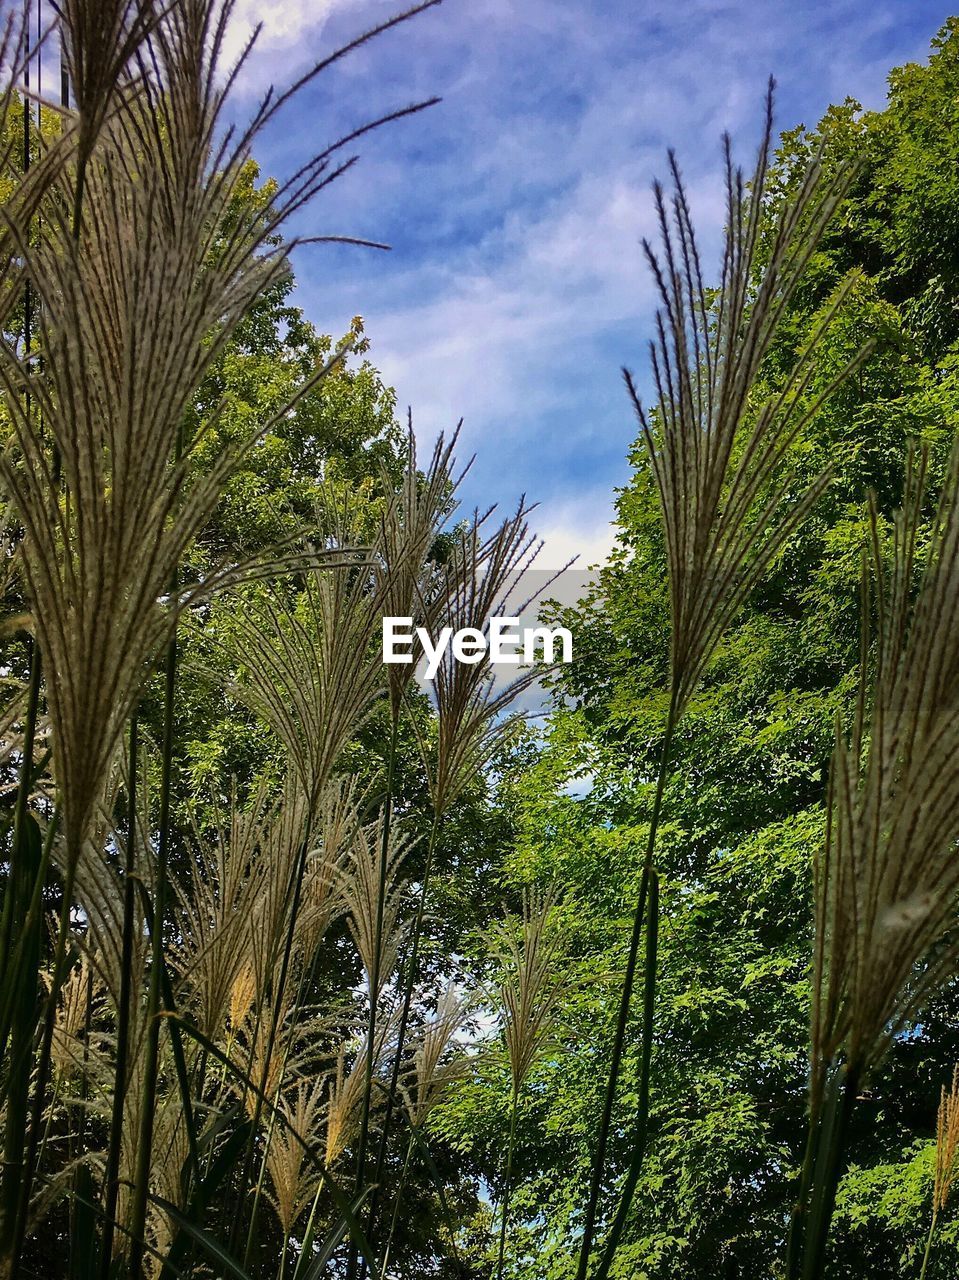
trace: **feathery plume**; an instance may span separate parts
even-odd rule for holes
[[[623,1229],[648,1142],[650,1070],[657,976],[658,892],[655,846],[674,730],[723,636],[754,587],[825,489],[829,473],[800,484],[788,462],[794,445],[823,402],[865,356],[865,350],[817,394],[812,391],[822,340],[855,281],[851,276],[835,291],[823,318],[797,355],[781,387],[762,400],[756,395],[763,368],[818,243],[853,181],[856,167],[847,165],[828,173],[817,154],[792,193],[772,212],[767,185],[773,134],[773,80],[769,82],[764,129],[756,164],[748,184],[742,170],[733,166],[730,137],[724,136],[726,224],[720,284],[712,293],[706,286],[685,187],[674,153],[668,154],[674,189],[670,199],[659,182],[653,187],[661,240],[661,256],[644,240],[644,250],[662,301],[650,350],[656,397],[655,412],[646,413],[629,370],[623,371],[658,496],[665,541],[671,615],[669,699],[647,844],[624,975],[588,1197],[576,1280],[585,1280],[588,1271],[642,935],[646,925],[645,1017],[633,1152],[618,1209],[594,1280],[606,1280]]]
[[[462,1046],[456,1043],[456,1035],[464,1029],[468,1004],[451,983],[441,990],[433,1014],[427,1018],[414,1043],[407,1077],[400,1087],[410,1124],[420,1128],[451,1087],[465,1075],[469,1067],[469,1058]]]
[[[796,1208],[790,1252],[790,1276],[818,1274],[830,1226],[848,1124],[860,1086],[919,1007],[954,975],[959,946],[954,930],[959,871],[955,850],[959,785],[959,445],[953,451],[928,539],[922,540],[927,452],[911,450],[907,460],[903,507],[893,518],[891,554],[884,556],[878,514],[872,506],[872,571],[877,581],[875,658],[869,658],[870,573],[866,557],[863,569],[863,634],[859,693],[853,726],[848,737],[838,724],[831,766],[825,840],[817,858],[809,1110],[810,1144]]]
[[[375,824],[357,827],[351,849],[340,870],[341,892],[347,911],[347,922],[366,974],[370,1001],[378,1005],[385,985],[396,964],[403,933],[400,920],[405,884],[400,874],[409,846],[407,839],[393,826],[390,832],[386,853],[385,874],[380,879],[380,853],[383,840],[383,813]]]
[[[852,277],[835,294],[823,320],[799,353],[781,389],[757,404],[755,390],[761,370],[816,246],[856,174],[850,165],[827,174],[818,155],[810,164],[796,193],[783,203],[770,230],[766,187],[773,130],[773,86],[770,82],[764,132],[755,169],[747,186],[742,170],[733,168],[730,139],[724,138],[726,182],[726,234],[720,288],[712,299],[705,286],[687,196],[674,153],[669,155],[675,193],[668,199],[660,183],[654,189],[662,246],[661,258],[646,240],[643,247],[662,300],[650,353],[657,396],[655,415],[647,415],[629,371],[624,373],[659,496],[666,543],[671,605],[671,682],[676,716],[682,713],[723,633],[755,584],[823,490],[828,476],[819,476],[794,500],[795,478],[786,465],[792,444],[854,362],[821,394],[808,396],[822,339],[853,283]]]
[[[925,1280],[939,1215],[946,1207],[959,1167],[959,1064],[954,1069],[951,1086],[948,1090],[943,1085],[937,1116],[936,1153],[931,1221],[923,1257],[919,1280]]]
[[[886,1048],[922,1002],[953,974],[959,943],[952,937],[959,868],[954,852],[959,781],[959,449],[954,449],[926,545],[920,543],[927,470],[926,451],[912,452],[907,462],[903,509],[895,514],[888,568],[880,545],[879,518],[873,509],[873,571],[878,581],[876,653],[870,664],[864,618],[863,662],[855,723],[848,738],[839,731],[832,760],[828,831],[816,868],[816,933],[812,1038],[815,1088],[830,1064],[841,1057],[848,1072],[860,1078],[877,1064]],[[864,615],[869,613],[868,579],[864,570]]]
[[[282,1096],[279,1106],[286,1123],[275,1127],[267,1150],[266,1163],[273,1190],[270,1198],[284,1235],[288,1237],[294,1224],[313,1199],[320,1184],[320,1176],[313,1163],[307,1158],[303,1143],[315,1147],[321,1145],[326,1111],[324,1096],[327,1090],[327,1082],[321,1075],[311,1081],[300,1080],[294,1092]]]

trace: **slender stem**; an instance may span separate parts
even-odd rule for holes
[[[391,726],[387,765],[386,788],[383,809],[383,822],[378,875],[376,917],[374,931],[373,967],[369,979],[369,998],[370,1002],[365,1080],[357,1147],[355,1191],[358,1195],[362,1189],[366,1162],[372,1097],[378,997],[382,977],[380,964],[381,956],[394,782],[399,723],[399,708],[394,708],[391,715]],[[353,1280],[357,1273],[358,1254],[355,1243],[351,1242],[347,1272],[347,1280]],[[372,1205],[369,1222],[372,1227]]]
[[[66,943],[77,860],[81,852],[68,841],[65,853],[66,861],[62,903],[49,992],[46,1000],[39,1057],[36,1072],[30,1130],[24,1162],[9,1270],[9,1280],[15,1280],[19,1275],[42,1124],[43,1103],[50,1066],[57,1004],[65,973]],[[25,816],[33,765],[35,725],[41,680],[41,665],[38,641],[33,639],[28,705],[29,734],[25,734],[23,765],[17,809]],[[30,916],[41,907],[43,883],[57,825],[56,810],[47,833],[47,841],[30,909]],[[24,302],[24,350],[29,353],[31,346],[33,311],[32,291],[28,280],[25,285]],[[31,163],[30,136],[30,98],[25,94],[23,106],[23,166],[26,173]],[[53,444],[53,482],[59,487],[60,471],[59,449]],[[28,57],[24,72],[25,86],[30,86],[30,62]],[[30,415],[31,397],[28,390],[25,395],[26,412]],[[40,130],[40,109],[37,105],[38,134]],[[62,77],[62,90],[67,78]]]
[[[315,1234],[315,1223],[320,1200],[325,1185],[320,1179],[315,1192],[293,1275],[293,1280],[299,1280],[303,1268],[309,1265],[310,1252]]]
[[[414,1135],[411,1130],[408,1141],[400,1178],[396,1194],[389,1232],[384,1250],[380,1273],[380,1280],[386,1280],[388,1260],[399,1218],[399,1213],[403,1194],[405,1187],[414,1146]]]
[[[365,1170],[372,1096],[378,996],[382,976],[380,970],[387,872],[388,864],[400,707],[395,705],[391,712],[391,727],[387,763],[386,787],[383,808],[383,823],[378,873],[377,904],[374,937],[373,971],[370,976],[370,1002],[365,1080],[357,1149],[355,1189],[357,1196],[362,1189]],[[356,1276],[358,1256],[355,1244],[351,1241],[347,1272],[348,1280],[352,1280]],[[372,1204],[367,1227],[372,1228]],[[363,1271],[365,1277],[366,1267],[365,1261]]]
[[[243,1207],[250,1185],[256,1141],[268,1079],[270,1063],[278,1034],[284,996],[292,954],[296,920],[298,915],[309,848],[309,834],[303,835],[293,874],[290,915],[285,935],[280,970],[273,996],[271,1015],[262,1068],[255,1098],[254,1108],[238,1190],[237,1207],[230,1236],[230,1252],[236,1252],[243,1216]]]
[[[265,1182],[269,1152],[277,1122],[277,1112],[274,1108],[270,1113],[263,1150],[261,1154],[259,1172],[251,1209],[242,1264],[244,1268],[248,1268],[253,1246],[258,1211],[262,1196],[262,1190]],[[294,1027],[298,1023],[302,1006],[302,1000],[307,981],[307,968],[304,964],[299,975],[296,995],[291,1012],[291,1020]],[[277,1093],[282,1088],[292,1047],[292,1041],[288,1040],[284,1048],[282,1061],[277,1079]]]
[[[138,719],[135,711],[130,721],[127,796],[127,819],[121,952],[121,982],[117,1015],[117,1035],[111,1122],[104,1180],[104,1221],[100,1261],[100,1280],[108,1280],[112,1264],[114,1232],[119,1190],[119,1180],[131,1021],[134,937],[136,925],[136,887],[134,878],[136,867],[136,810],[138,755]]]
[[[86,1104],[89,1098],[90,1064],[90,1039],[92,1027],[94,980],[93,966],[88,964],[85,998],[85,1014],[82,1040],[83,1052],[79,1094],[81,1109],[76,1138],[76,1150],[81,1154],[72,1181],[73,1193],[69,1219],[70,1229],[69,1263],[71,1280],[92,1275],[96,1264],[96,1247],[91,1210],[87,1207],[95,1194],[91,1172],[84,1158],[88,1150]]]
[[[649,1139],[649,1103],[651,1080],[651,1068],[657,974],[659,924],[659,876],[653,869],[649,875],[649,883],[647,904],[646,953],[644,971],[644,1013],[638,1107],[633,1136],[633,1150],[616,1215],[598,1268],[594,1280],[606,1280],[625,1227],[635,1191],[642,1170]]]
[[[19,875],[19,864],[22,854],[25,826],[28,813],[28,801],[33,769],[34,742],[41,678],[41,663],[39,647],[31,640],[27,712],[24,729],[24,743],[16,805],[7,892],[4,899],[2,921],[0,925],[0,969],[5,975],[5,983],[12,992],[19,980],[20,947],[15,947],[12,964],[10,950],[14,935],[20,940],[26,925],[26,916],[17,919],[17,894],[13,891]],[[0,1062],[5,1054],[9,1020],[4,1016],[0,1033]]]
[[[407,972],[389,1088],[386,1096],[385,1109],[374,1175],[374,1180],[369,1219],[369,1232],[372,1233],[380,1200],[379,1195],[402,1063],[403,1054],[418,966],[420,943],[434,857],[442,825],[442,814],[434,811],[417,910],[414,921]],[[373,1242],[371,1233],[369,1237],[372,1246]]]
[[[39,648],[34,640],[29,639],[30,650],[27,709],[24,725],[24,741],[15,811],[11,862],[8,883],[12,886],[17,871],[15,863],[19,852],[21,835],[28,812],[28,802],[33,769],[34,745],[41,681],[41,662]],[[11,939],[16,931],[14,923],[14,894],[8,890],[4,900],[2,918],[0,922],[0,967],[5,974]]]
[[[17,1236],[17,1215],[19,1210],[21,1185],[28,1171],[23,1164],[38,997],[38,982],[42,928],[38,919],[29,936],[25,938],[17,973],[15,997],[9,1042],[10,1052],[6,1084],[7,1090],[0,1205],[0,1257],[7,1257]],[[39,842],[28,837],[26,822],[18,834],[20,843],[11,875],[8,893],[13,902],[13,913],[22,920],[27,914],[27,907],[41,862]]]
[[[165,961],[163,945],[171,823],[170,819],[173,764],[175,698],[178,661],[177,637],[175,629],[168,647],[165,665],[164,720],[154,905],[151,933],[151,966],[148,992],[144,1073],[137,1155],[130,1223],[131,1241],[129,1259],[130,1280],[141,1280],[144,1251],[144,1238],[151,1163],[159,1065],[160,1003]]]
[[[853,1068],[834,1065],[827,1085],[812,1181],[807,1223],[803,1238],[801,1280],[821,1280],[824,1270],[825,1253],[835,1204],[836,1193],[841,1173],[847,1133],[858,1090],[858,1074]]]
[[[43,1123],[44,1100],[50,1070],[57,1004],[66,971],[67,945],[76,868],[81,850],[68,847],[66,854],[67,866],[49,991],[46,1002],[39,1058],[36,1072],[30,1129],[23,1169],[12,1250],[9,1280],[16,1280],[20,1273],[21,1258],[29,1213],[29,1207]]]
[[[511,1188],[518,1105],[518,1089],[515,1082],[512,1089],[509,1132],[507,1150],[503,1192],[500,1209],[501,1214],[496,1275],[497,1280],[502,1280]]]
[[[803,1237],[811,1182],[817,1156],[821,1098],[810,1103],[806,1142],[797,1196],[792,1209],[787,1245],[786,1262],[786,1280],[798,1280]]]
[[[35,639],[28,637],[29,655],[28,694],[19,782],[15,812],[11,864],[8,883],[12,887],[16,873],[14,862],[19,854],[19,838],[26,818],[33,767],[34,745],[42,675],[40,649]],[[5,897],[0,928],[0,970],[11,980],[7,965],[8,953],[13,930],[13,893],[9,890]],[[24,352],[27,357],[31,351],[33,322],[32,291],[28,279],[24,286],[24,319],[23,340]],[[25,174],[29,169],[31,164],[30,131],[31,121],[29,97],[25,93],[23,105],[23,145],[22,162]],[[28,389],[24,396],[26,415],[30,416],[32,398]],[[25,87],[30,90],[30,64],[28,58],[24,71]],[[0,1049],[0,1061],[4,1054]]]
[[[576,1280],[586,1280],[594,1237],[620,1069],[625,1046],[631,1000],[646,909],[660,817],[677,715],[677,695],[674,687],[671,697],[660,756],[657,780],[640,888],[635,911],[615,1030],[612,1044],[610,1067],[606,1083],[602,1113],[595,1149]],[[646,1033],[651,1035],[651,1026]]]
[[[925,1280],[937,1221],[937,1206],[934,1204],[933,1212],[925,1247],[921,1269],[919,1276],[919,1280]]]

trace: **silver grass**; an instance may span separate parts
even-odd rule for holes
[[[680,716],[720,639],[750,591],[824,489],[826,475],[798,488],[789,460],[792,446],[836,383],[817,395],[810,395],[821,340],[855,280],[851,276],[835,294],[820,325],[798,353],[783,386],[760,403],[755,392],[763,366],[818,243],[856,174],[852,165],[828,173],[817,155],[793,195],[782,201],[770,228],[767,183],[772,135],[772,89],[770,85],[764,136],[750,182],[732,164],[730,138],[724,138],[726,185],[726,229],[720,284],[714,295],[706,289],[684,184],[673,152],[669,158],[675,190],[669,198],[658,182],[654,188],[662,248],[659,256],[646,240],[643,247],[658,287],[662,307],[656,317],[657,339],[649,345],[656,393],[655,414],[647,415],[629,371],[624,371],[659,498],[666,545],[671,605],[670,658],[673,718]]]
[[[283,1002],[274,1035],[267,1036],[258,1031],[255,1019],[250,1017],[236,1029],[231,1041],[231,1059],[272,1103],[290,1083],[302,1077],[312,1077],[329,1056],[328,1046],[338,1020],[327,1011],[305,1006],[289,998]],[[239,1098],[245,1105],[248,1115],[271,1131],[275,1128],[269,1107],[265,1116],[256,1098],[241,1080],[231,1073],[223,1079],[223,1092]]]
[[[871,664],[865,651],[856,718],[848,737],[838,731],[832,762],[828,827],[816,874],[816,934],[812,1039],[817,1082],[828,1063],[841,1057],[850,1072],[861,1075],[875,1066],[892,1040],[926,1000],[954,975],[959,947],[954,932],[959,873],[955,852],[959,783],[959,447],[952,456],[928,539],[923,543],[922,507],[926,480],[926,455],[911,455],[907,468],[903,509],[894,516],[891,554],[883,556],[877,515],[873,514],[873,570],[877,578],[875,659]]]
[[[145,670],[170,634],[178,613],[242,571],[228,564],[166,599],[174,569],[207,521],[239,460],[269,424],[257,424],[246,437],[209,455],[209,434],[218,424],[221,406],[186,430],[195,391],[253,301],[286,272],[287,245],[276,242],[284,220],[333,178],[337,143],[250,207],[242,199],[243,174],[253,139],[283,99],[270,96],[239,136],[224,128],[221,117],[232,80],[218,67],[232,0],[185,0],[161,9],[134,58],[137,86],[97,127],[95,145],[58,176],[63,198],[47,202],[41,239],[19,245],[28,282],[39,303],[39,329],[30,355],[7,345],[0,353],[0,383],[12,427],[12,446],[0,459],[0,469],[23,528],[23,567],[46,669],[57,672],[47,691],[66,838],[75,859],[121,730],[142,685]],[[81,167],[85,197],[68,213]],[[80,21],[91,7],[76,3],[64,18]],[[82,31],[68,32],[69,48],[82,44]]]
[[[89,959],[108,999],[114,1006],[118,1005],[121,986],[124,891],[119,866],[125,855],[125,838],[115,827],[112,812],[122,782],[126,785],[125,775],[117,768],[111,771],[106,798],[98,807],[89,832],[85,838],[75,870],[74,899],[84,929],[73,928],[72,940]],[[143,814],[150,801],[145,782],[138,799],[139,829],[137,873],[145,887],[151,889],[153,881],[150,832]],[[133,953],[134,990],[145,972],[148,950],[142,911],[138,900]],[[62,875],[66,874],[66,848],[59,840],[53,847],[53,859]]]
[[[84,1069],[84,1059],[88,1051],[82,1041],[82,1034],[100,994],[95,983],[92,967],[86,956],[81,955],[79,963],[73,966],[61,988],[55,1018],[52,1051],[52,1065],[55,1079],[61,1081]]]
[[[815,866],[815,944],[813,957],[808,1141],[788,1245],[787,1272],[791,1280],[810,1280],[821,1274],[849,1127],[861,1085],[923,1003],[954,977],[959,951],[955,928],[959,883],[956,814],[959,803],[959,505],[959,445],[952,453],[932,528],[922,537],[927,463],[926,450],[909,452],[902,508],[893,517],[889,557],[884,554],[878,513],[872,509],[872,564],[863,568],[863,632],[859,695],[849,735],[838,725],[831,766],[825,838]],[[870,662],[870,566],[875,579],[875,654]]]
[[[937,1117],[936,1142],[932,1213],[919,1278],[925,1280],[939,1216],[946,1208],[959,1168],[959,1065],[954,1070],[950,1088],[942,1087]]]
[[[419,471],[411,414],[408,425],[406,464],[398,487],[394,489],[389,474],[384,470],[382,479],[387,498],[373,551],[383,569],[383,617],[409,617],[414,637],[408,663],[385,666],[390,709],[390,733],[386,756],[385,793],[380,818],[378,867],[376,873],[375,904],[366,948],[374,962],[367,970],[367,983],[370,994],[368,1041],[375,1041],[377,1034],[378,1000],[388,969],[395,965],[398,936],[394,919],[387,920],[385,915],[390,875],[394,779],[400,721],[409,687],[422,651],[418,628],[433,632],[448,597],[451,583],[448,572],[436,563],[436,551],[442,527],[456,508],[455,494],[465,472],[456,477],[453,456],[459,426],[447,444],[441,435],[435,445],[429,466],[422,476]],[[365,1087],[357,1149],[357,1190],[361,1186],[365,1172],[373,1082],[370,1059]],[[352,1251],[347,1269],[350,1280],[356,1275],[357,1256]],[[377,1163],[381,1165],[388,1129],[387,1119]],[[368,1215],[371,1224],[376,1212],[375,1191]]]
[[[643,247],[662,301],[650,350],[656,396],[655,411],[647,414],[628,369],[624,372],[659,501],[665,545],[670,607],[669,699],[641,881],[634,916],[589,1187],[577,1280],[587,1280],[642,934],[646,925],[645,1017],[637,1113],[627,1176],[595,1280],[605,1280],[621,1236],[648,1142],[651,1053],[657,980],[658,912],[657,833],[674,732],[723,635],[754,588],[827,487],[828,471],[805,482],[793,464],[794,446],[827,397],[866,355],[864,351],[823,388],[813,391],[822,340],[856,280],[852,275],[835,291],[818,326],[797,353],[780,389],[761,395],[762,373],[814,252],[856,174],[853,164],[828,172],[817,154],[793,191],[775,207],[767,186],[773,131],[773,84],[770,80],[764,132],[751,179],[733,166],[730,139],[724,137],[726,226],[719,288],[707,290],[687,197],[675,154],[669,153],[674,192],[668,198],[659,182],[654,188],[662,249],[659,256],[645,240]]]
[[[504,1040],[511,1081],[510,1118],[502,1193],[500,1197],[500,1225],[496,1278],[502,1277],[508,1223],[520,1093],[529,1073],[554,1033],[559,1002],[568,989],[569,979],[561,959],[560,938],[554,927],[557,898],[555,888],[544,892],[533,889],[524,891],[521,917],[510,914],[490,927],[488,938],[489,949],[500,969],[499,992]]]
[[[320,1186],[320,1176],[313,1162],[308,1159],[303,1144],[308,1144],[315,1149],[321,1147],[325,1134],[327,1081],[320,1075],[311,1080],[301,1079],[295,1088],[282,1096],[278,1104],[287,1124],[276,1128],[267,1151],[266,1164],[272,1188],[269,1198],[274,1208],[284,1236],[288,1237],[294,1225],[313,1200]]]
[[[385,505],[377,545],[385,570],[384,616],[412,618],[414,627],[423,626],[432,633],[449,592],[447,574],[431,560],[441,529],[455,511],[457,503],[455,495],[469,466],[458,473],[453,455],[459,432],[459,426],[447,442],[441,434],[436,441],[429,465],[422,476],[418,469],[416,444],[411,420],[408,428],[406,465],[398,488],[391,492],[390,478],[384,474],[384,487],[390,495]],[[395,720],[399,715],[405,692],[414,675],[420,652],[414,639],[411,664],[390,664],[387,671],[392,714]]]
[[[404,974],[395,1051],[375,1167],[374,1183],[380,1184],[393,1113],[404,1064],[407,1032],[414,991],[419,977],[419,954],[433,867],[444,817],[472,780],[486,767],[496,750],[514,728],[518,717],[508,715],[510,706],[537,677],[533,667],[497,689],[489,665],[456,662],[448,649],[431,686],[435,711],[435,740],[414,723],[433,810],[433,816]],[[528,510],[521,500],[516,512],[490,534],[484,532],[490,513],[475,513],[470,525],[458,533],[444,571],[443,604],[436,620],[455,631],[468,626],[487,633],[491,617],[504,612],[543,545],[531,534],[527,522]],[[379,1205],[378,1187],[373,1191],[369,1219],[372,1230]]]
[[[393,825],[387,838],[384,865],[380,865],[384,821],[382,813],[376,823],[357,827],[351,848],[340,869],[341,893],[346,906],[348,926],[365,972],[370,1001],[377,1005],[396,964],[404,932],[401,919],[406,883],[401,874],[409,849],[409,840]]]
[[[954,1069],[950,1088],[942,1087],[937,1119],[936,1162],[934,1182],[934,1213],[942,1212],[947,1204],[956,1178],[959,1173],[959,1066]]]
[[[379,1019],[375,1044],[370,1048],[368,1035],[343,1041],[338,1053],[335,1070],[329,1078],[328,1086],[325,1161],[331,1167],[347,1149],[359,1131],[367,1076],[371,1069],[375,1078],[388,1061],[395,1046],[396,1020],[388,1017]]]
[[[353,779],[341,776],[327,784],[320,796],[319,812],[307,839],[301,890],[295,912],[291,900],[287,925],[301,978],[309,971],[330,925],[347,910],[342,891],[341,870],[348,856],[354,835],[360,823],[359,807],[362,802]]]
[[[171,876],[175,904],[176,938],[170,954],[170,964],[180,986],[182,1002],[205,1035],[217,1036],[226,1023],[241,973],[253,970],[252,935],[266,876],[271,873],[265,858],[259,858],[265,803],[260,793],[246,809],[241,808],[233,791],[228,812],[209,834],[196,833],[188,843],[189,855],[186,879]]]
[[[561,939],[555,928],[555,911],[558,901],[555,890],[546,891],[528,890],[524,892],[521,915],[508,913],[503,920],[494,922],[488,931],[488,947],[500,970],[498,990],[504,1041],[513,1092],[518,1094],[541,1050],[548,1043],[554,1030],[560,1000],[569,989],[569,977],[562,962]]]
[[[82,187],[82,176],[100,133],[110,115],[138,90],[137,59],[149,35],[160,19],[162,7],[153,0],[65,0],[60,11],[61,56],[70,84],[75,110],[73,118],[76,135],[78,189]]]
[[[539,675],[533,666],[497,688],[488,663],[467,664],[455,661],[448,649],[431,685],[436,714],[435,751],[422,735],[418,736],[435,814],[444,815],[478,771],[482,770],[514,724],[506,712]],[[541,546],[527,525],[528,509],[523,504],[490,535],[484,535],[485,516],[475,515],[469,528],[456,539],[446,573],[446,600],[437,621],[455,631],[469,627],[488,634],[490,618],[506,611],[510,600],[523,585],[524,575],[531,569]]]
[[[451,984],[446,984],[438,995],[435,1009],[419,1029],[410,1054],[409,1068],[400,1088],[410,1125],[416,1128],[421,1127],[450,1090],[469,1071],[470,1059],[464,1045],[456,1038],[466,1029],[469,1001]]]
[[[279,590],[260,590],[236,623],[232,645],[239,672],[235,692],[271,727],[283,745],[311,807],[316,807],[341,753],[383,690],[383,664],[379,645],[384,599],[383,582],[364,553],[354,552],[351,568],[307,570],[304,587],[292,602]],[[342,559],[351,540],[342,535]]]
[[[349,1146],[352,1136],[359,1127],[367,1070],[365,1050],[354,1056],[348,1069],[346,1065],[348,1046],[343,1044],[338,1054],[335,1072],[330,1081],[327,1105],[325,1159],[327,1166],[332,1166]]]

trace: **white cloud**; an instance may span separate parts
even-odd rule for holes
[[[354,311],[365,315],[374,361],[427,440],[464,416],[463,452],[478,451],[472,494],[509,505],[523,491],[544,501],[535,521],[549,535],[550,563],[561,564],[568,553],[607,549],[611,486],[626,479],[626,455],[636,429],[617,374],[625,362],[642,374],[655,297],[638,241],[655,230],[649,187],[653,175],[664,176],[666,144],[677,144],[709,277],[714,278],[723,212],[719,136],[728,127],[747,169],[754,158],[766,76],[771,68],[781,75],[779,122],[815,121],[828,102],[849,92],[878,105],[886,66],[922,50],[916,36],[897,37],[896,3],[849,0],[798,9],[786,0],[767,0],[758,21],[752,0],[649,0],[641,7],[580,0],[474,0],[448,5],[413,38],[400,82],[416,97],[426,77],[445,105],[419,120],[339,188],[323,221],[396,243],[392,259],[355,259],[330,283],[322,256],[306,254],[298,268],[301,303],[319,324],[343,328]],[[363,74],[395,93],[398,63],[392,53],[376,50]],[[592,506],[582,493],[601,495]]]
[[[273,82],[283,85],[320,56],[319,38],[328,19],[335,10],[358,7],[358,0],[236,0],[223,51],[223,66],[231,66],[244,50],[257,27],[261,28],[237,85],[239,94],[260,92]]]
[[[584,571],[607,560],[615,542],[615,530],[611,523],[612,512],[610,496],[606,493],[598,494],[589,502],[546,504],[542,513],[543,522],[536,527],[545,545],[535,564],[541,569],[562,569],[576,556],[574,570]]]
[[[645,367],[644,341],[656,299],[639,241],[653,230],[649,190],[613,170],[590,174],[532,221],[516,216],[473,249],[419,275],[397,278],[394,307],[388,298],[365,313],[375,362],[404,405],[411,404],[416,427],[427,439],[464,417],[463,448],[478,453],[476,476],[494,482],[496,494],[508,502],[524,491],[533,499],[548,499],[565,471],[564,490],[575,489],[577,470],[589,481],[611,453],[622,462],[636,427],[618,375],[622,363]],[[709,261],[723,217],[714,174],[690,183],[690,194]],[[604,490],[602,522],[609,520],[609,483]]]

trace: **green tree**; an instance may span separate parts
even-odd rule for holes
[[[937,479],[959,420],[955,289],[959,245],[959,22],[952,20],[936,38],[929,65],[894,70],[886,109],[866,114],[851,100],[828,111],[818,129],[784,133],[773,177],[772,202],[786,195],[821,142],[827,167],[854,155],[861,165],[857,181],[814,261],[765,375],[775,388],[839,283],[857,273],[819,365],[816,395],[867,338],[876,346],[860,373],[830,398],[794,450],[798,476],[833,466],[833,484],[809,521],[783,552],[727,637],[678,734],[664,803],[660,1010],[654,1049],[653,1141],[615,1276],[765,1277],[778,1274],[801,1147],[806,1085],[812,858],[822,836],[826,776],[836,717],[848,714],[859,653],[861,552],[867,532],[867,493],[887,515],[898,503],[907,439],[925,440]],[[513,1235],[512,1276],[571,1275],[592,1131],[598,1122],[606,1036],[627,941],[664,717],[668,611],[664,552],[654,489],[638,446],[631,479],[616,500],[620,548],[602,569],[593,594],[565,617],[576,638],[576,660],[563,675],[541,749],[521,760],[507,787],[518,840],[503,870],[507,887],[557,878],[572,891],[570,947],[594,973],[592,985],[568,1002],[565,1052],[539,1068],[539,1087],[521,1119],[513,1209],[526,1228]],[[931,1200],[936,1105],[959,1051],[959,999],[949,994],[900,1039],[858,1111],[832,1244],[831,1274],[853,1277],[918,1270]],[[452,1103],[443,1124],[496,1177],[495,1155],[505,1143],[503,1082]],[[636,1011],[613,1145],[615,1168],[625,1168],[641,1022]],[[946,1222],[929,1275],[955,1271],[955,1227]]]

